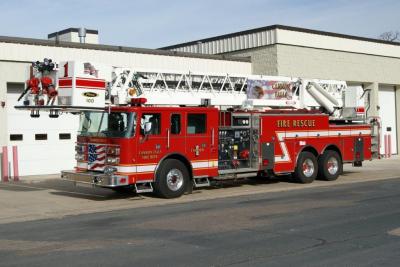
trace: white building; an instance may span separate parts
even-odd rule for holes
[[[94,30],[86,30],[85,43],[78,43],[81,37],[78,29],[72,28],[50,34],[47,40],[7,37],[0,37],[0,146],[18,146],[20,175],[28,175],[57,173],[63,169],[71,169],[74,165],[74,145],[78,123],[76,115],[63,115],[62,119],[51,119],[44,113],[37,119],[32,119],[27,111],[18,111],[13,108],[28,76],[28,68],[32,61],[41,60],[46,57],[58,61],[72,60],[96,62],[117,66],[125,66],[183,71],[274,75],[343,80],[355,87],[371,88],[372,92],[371,107],[368,115],[380,115],[383,120],[383,134],[390,132],[392,136],[392,152],[396,155],[400,138],[400,109],[395,107],[400,104],[400,44],[365,38],[277,25],[267,27],[210,38],[167,47],[158,50],[102,45],[98,44],[98,32]]]

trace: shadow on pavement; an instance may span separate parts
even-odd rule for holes
[[[5,183],[3,182],[1,183],[0,184],[0,191],[6,191],[23,192],[39,191],[43,190],[43,189],[31,187],[26,187],[16,186],[20,183],[13,182],[9,182]]]
[[[86,187],[76,186],[70,182],[57,179],[45,179],[47,180],[31,181],[25,181],[0,183],[0,191],[4,190],[5,191],[26,192],[50,190],[49,194],[74,198],[78,198],[96,201],[101,201],[119,199],[140,200],[146,197],[157,198],[157,196],[151,193],[143,194],[136,194],[133,190],[131,191],[116,192],[111,189],[96,187]],[[215,190],[227,188],[233,188],[240,187],[245,185],[249,186],[253,186],[283,183],[292,183],[290,174],[271,178],[261,177],[255,177],[244,179],[221,181],[213,181],[210,187],[206,187],[193,190],[192,194],[200,193],[203,190]],[[352,171],[344,171],[343,176],[347,176],[358,172]]]
[[[115,192],[111,189],[95,187],[85,187],[75,186],[71,183],[67,181],[63,181],[58,179],[48,179],[50,180],[34,181],[24,181],[14,182],[0,183],[0,190],[20,192],[44,191],[49,190],[49,193],[55,195],[66,196],[75,198],[79,198],[98,201],[101,201],[113,199],[136,198],[141,199],[142,197],[133,191],[129,192]]]
[[[83,192],[80,190],[76,190],[74,191],[62,191],[50,192],[50,194],[60,196],[70,197],[96,201],[100,201],[113,200],[120,199],[139,200],[144,198],[143,196],[135,193],[136,192],[128,193],[123,193],[115,192],[111,191],[105,194],[100,194],[94,190],[91,192]]]

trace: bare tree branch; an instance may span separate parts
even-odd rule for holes
[[[400,41],[400,32],[398,31],[387,31],[389,32],[385,32],[380,35],[379,38],[386,41],[390,41],[392,42],[396,41]]]

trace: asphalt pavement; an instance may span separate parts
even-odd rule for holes
[[[306,188],[288,191],[241,195],[208,200],[173,203],[167,205],[130,208],[121,210],[65,216],[58,218],[0,224],[0,266],[400,266],[400,177],[384,180]]]

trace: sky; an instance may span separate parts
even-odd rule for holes
[[[306,0],[202,0],[195,1],[185,0],[146,0],[142,1],[110,0],[0,0],[0,9],[2,14],[0,18],[0,36],[9,36],[47,39],[47,34],[71,27],[84,27],[98,30],[100,43],[133,47],[156,48],[264,26],[279,24],[367,37],[376,38],[383,32],[393,30],[400,30],[400,1],[396,0],[335,0],[316,1]]]

